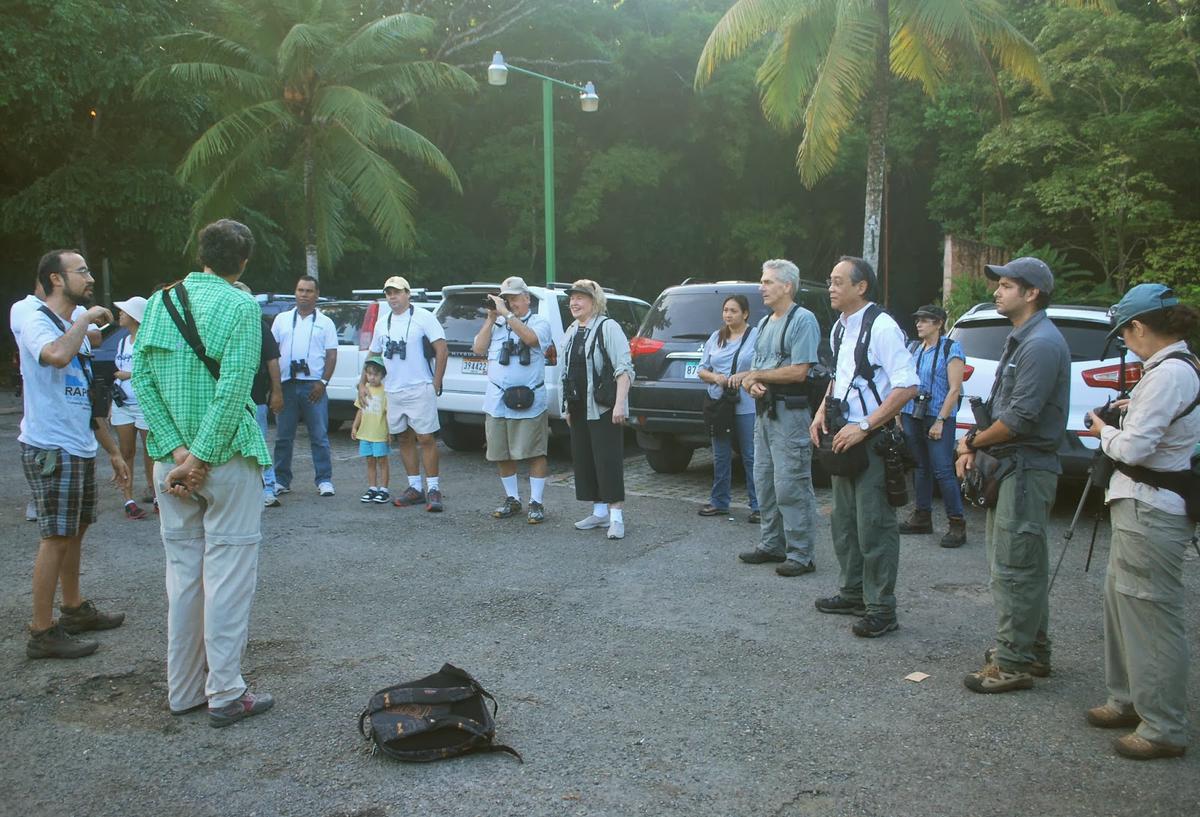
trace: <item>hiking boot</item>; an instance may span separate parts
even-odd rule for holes
[[[1032,675],[1026,672],[1009,672],[1000,668],[998,664],[993,662],[987,664],[979,671],[966,675],[963,680],[964,686],[973,692],[985,694],[990,693],[1001,693],[1018,690],[1033,688],[1034,684]]]
[[[1175,758],[1182,757],[1186,751],[1186,747],[1152,741],[1135,734],[1129,734],[1114,741],[1113,746],[1116,753],[1129,759],[1140,760],[1149,760],[1163,758]]]
[[[853,624],[851,629],[854,635],[865,638],[876,638],[898,629],[898,621],[893,617],[887,617],[877,614],[869,614]]]
[[[1085,714],[1087,722],[1091,726],[1104,729],[1121,728],[1136,728],[1142,721],[1135,711],[1124,712],[1106,703],[1106,704],[1088,709]]]
[[[64,628],[66,632],[72,635],[87,631],[96,631],[112,629],[121,626],[125,618],[125,613],[105,613],[98,611],[90,600],[83,600],[78,608],[69,608],[65,606],[60,607],[59,624]]]
[[[387,488],[380,488],[376,490],[374,499],[372,501],[377,504],[388,504],[391,500],[390,493]]]
[[[83,657],[93,653],[98,649],[99,643],[93,640],[78,638],[68,633],[60,622],[42,631],[31,631],[26,647],[26,656],[31,659],[41,659],[50,658],[71,659]]]
[[[729,512],[728,508],[723,509],[715,507],[710,504],[706,504],[699,509],[698,514],[699,516],[706,517],[727,516]]]
[[[966,538],[965,519],[962,517],[949,517],[948,521],[949,525],[948,530],[944,535],[940,541],[941,548],[957,548],[966,543]]]
[[[596,529],[609,526],[609,516],[597,516],[593,514],[573,524],[577,530],[587,530]]]
[[[360,496],[360,502],[365,503],[371,503],[376,502],[377,490],[373,488],[370,488]]]
[[[439,513],[444,510],[441,491],[437,489],[432,489],[427,492],[426,497],[426,512]]]
[[[528,512],[528,523],[532,525],[539,524],[545,520],[545,509],[542,503],[530,500]]]
[[[747,521],[751,524],[761,524],[761,514],[759,510],[753,510],[749,515]]]
[[[135,501],[131,500],[124,504],[124,514],[126,519],[131,520],[141,520],[147,518],[147,514]]]
[[[412,506],[424,503],[426,498],[424,492],[417,490],[410,486],[398,497],[393,502],[394,506],[399,507],[405,507]]]
[[[1034,676],[1043,678],[1051,676],[1051,667],[1049,663],[1043,661],[1035,660],[1029,666],[1028,673]],[[985,650],[984,657],[985,663],[994,663],[995,647],[991,647]]]
[[[210,726],[214,728],[222,728],[233,724],[245,718],[266,712],[273,707],[274,701],[273,696],[267,693],[261,693],[255,694],[246,692],[238,699],[218,708],[209,707],[208,713]]]
[[[778,576],[793,577],[815,572],[815,562],[810,562],[806,564],[794,560],[788,559],[774,569]]]
[[[500,519],[504,519],[511,518],[521,513],[522,509],[522,505],[519,499],[514,497],[508,496],[505,500],[503,504],[495,509],[492,513],[493,518]]]
[[[773,554],[767,552],[757,548],[751,550],[739,553],[738,558],[745,563],[750,564],[759,564],[771,562],[781,563],[786,561],[786,556]]]
[[[899,532],[902,534],[929,534],[933,532],[931,514],[931,510],[926,510],[914,509],[906,520],[899,525]]]
[[[861,601],[853,602],[845,599],[839,595],[818,599],[814,603],[815,608],[822,613],[849,615],[861,617],[866,616],[866,609]]]

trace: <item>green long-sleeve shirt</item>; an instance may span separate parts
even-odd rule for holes
[[[161,301],[166,291],[154,294],[149,300],[135,345],[132,384],[148,426],[147,449],[153,460],[168,461],[177,447],[186,446],[199,460],[216,466],[239,454],[267,467],[271,462],[267,446],[251,411],[250,387],[260,363],[261,333],[261,310],[253,298],[212,273],[190,273],[184,282],[197,329],[209,357],[220,363],[220,380],[215,379],[185,340]],[[180,306],[176,295],[171,294],[175,306]]]

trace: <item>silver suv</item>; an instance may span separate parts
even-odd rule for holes
[[[485,294],[498,294],[500,284],[474,283],[443,287],[441,301],[435,313],[446,334],[449,356],[438,405],[442,440],[453,450],[473,450],[482,447],[484,419],[483,405],[487,382],[487,358],[473,354],[472,343],[486,316],[482,303]],[[567,283],[556,283],[550,287],[530,286],[532,309],[550,322],[556,350],[548,350],[545,377],[552,434],[567,434],[566,424],[561,418],[560,380],[561,374],[557,353],[561,349],[565,330],[573,321],[568,308]],[[607,300],[607,316],[617,321],[628,338],[633,338],[650,307],[648,302],[605,289]]]
[[[1064,474],[1075,476],[1085,475],[1099,441],[1085,432],[1083,421],[1088,411],[1117,396],[1120,362],[1115,345],[1106,345],[1106,336],[1110,328],[1108,312],[1104,307],[1060,305],[1050,305],[1046,315],[1060,330],[1067,342],[1071,357],[1071,385],[1066,438],[1059,452]],[[948,336],[961,344],[966,358],[963,401],[956,418],[959,437],[974,423],[969,402],[971,396],[988,397],[994,380],[997,364],[1006,338],[1013,325],[990,304],[978,304],[958,319]],[[1131,388],[1141,378],[1142,366],[1135,354],[1128,352],[1126,364],[1127,387]]]

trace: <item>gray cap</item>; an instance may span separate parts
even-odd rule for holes
[[[1054,288],[1054,280],[1052,272],[1046,263],[1034,257],[1021,257],[1011,261],[1004,265],[985,265],[985,274],[990,280],[998,281],[1002,276],[1020,280],[1044,293],[1052,293]]]
[[[522,277],[517,276],[510,276],[501,283],[500,296],[529,294],[529,290]]]

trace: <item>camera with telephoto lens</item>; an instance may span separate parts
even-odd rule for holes
[[[481,305],[485,310],[497,311],[497,307],[491,296],[495,296],[503,298],[498,291],[493,293],[487,293],[482,296]]]
[[[831,395],[825,396],[825,424],[828,429],[831,436],[836,435],[848,422],[846,415],[846,406],[845,402]]]
[[[302,360],[292,360],[290,363],[290,378],[295,379],[301,374],[308,376],[310,375],[310,370],[307,359]]]
[[[400,340],[393,340],[389,338],[386,342],[385,347],[382,354],[384,358],[389,359],[397,356],[401,361],[406,360],[407,346],[407,341],[402,339]]]
[[[893,507],[902,507],[908,503],[907,483],[906,472],[917,465],[906,444],[903,434],[892,426],[887,426],[880,430],[875,450],[882,458],[884,462],[885,490],[888,504]]]
[[[577,384],[573,378],[568,378],[564,380],[563,391],[563,400],[567,403],[578,403],[584,400],[586,395],[580,391]]]
[[[1118,426],[1121,412],[1119,408],[1110,399],[1103,405],[1094,409],[1093,411],[1106,425]],[[1093,421],[1090,414],[1084,416],[1084,427],[1089,430],[1093,427]]]
[[[914,421],[921,421],[927,416],[928,406],[931,399],[931,395],[923,392],[917,395],[914,399],[914,407],[912,415]]]
[[[977,430],[981,431],[987,428],[991,425],[992,421],[990,405],[981,398],[977,396],[972,396],[968,399]]]
[[[128,400],[128,398],[121,383],[114,380],[111,387],[111,392],[112,402],[118,407],[124,408]]]

